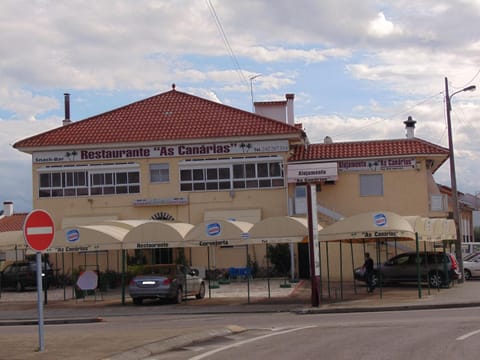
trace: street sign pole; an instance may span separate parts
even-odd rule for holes
[[[38,325],[39,341],[39,351],[42,352],[45,350],[44,339],[44,327],[43,304],[41,296],[43,284],[42,273],[42,254],[41,252],[49,248],[54,239],[55,227],[53,219],[50,214],[43,210],[34,210],[27,215],[24,223],[23,230],[24,239],[30,248],[36,251],[36,270],[37,292]]]
[[[320,303],[320,274],[321,272],[319,250],[318,231],[317,209],[316,186],[314,183],[307,183],[307,197],[308,217],[309,239],[309,251],[310,267],[311,289],[311,305],[314,307],[318,307]]]
[[[42,288],[42,265],[41,252],[37,252],[36,257],[37,291],[37,298],[38,320],[39,346],[39,351],[42,352],[45,350],[44,339],[44,324],[43,307],[43,303],[41,298]]]

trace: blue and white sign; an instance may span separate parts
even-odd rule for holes
[[[79,241],[80,239],[80,233],[78,229],[72,229],[66,232],[66,241],[70,243],[74,243]]]
[[[387,225],[387,217],[385,214],[381,213],[378,213],[374,215],[374,225],[379,227],[383,227]]]
[[[207,236],[212,237],[220,235],[221,231],[221,225],[218,223],[210,223],[206,225],[206,232]]]

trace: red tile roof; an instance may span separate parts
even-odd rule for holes
[[[306,147],[302,146],[295,147],[295,151],[289,160],[293,162],[298,161],[328,160],[339,160],[361,158],[400,156],[419,156],[434,155],[448,157],[449,151],[445,148],[417,138],[407,139],[349,142],[310,144]]]
[[[26,213],[18,213],[10,216],[6,216],[0,219],[0,233],[2,232],[17,231],[22,231],[24,222],[28,214]]]
[[[293,137],[300,138],[302,131],[292,126],[278,121],[181,92],[172,90],[84,120],[75,122],[29,138],[18,141],[13,146],[18,149],[52,146],[124,143],[153,142],[177,140],[206,139],[212,139],[225,137],[283,135],[287,138]]]

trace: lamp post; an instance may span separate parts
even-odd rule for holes
[[[461,92],[468,91],[474,91],[477,87],[473,85],[464,88],[449,95],[448,84],[448,80],[445,76],[445,92],[446,112],[448,131],[449,154],[450,170],[452,197],[453,218],[455,225],[456,231],[455,254],[457,258],[460,273],[462,274],[462,278],[458,282],[463,284],[463,279],[464,269],[463,265],[462,244],[463,236],[460,224],[459,204],[457,187],[453,143],[451,121],[451,100],[453,96]]]

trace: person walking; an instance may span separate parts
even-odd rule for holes
[[[363,255],[365,255],[365,262],[364,260],[363,268],[366,280],[367,290],[370,293],[374,291],[375,285],[373,281],[374,275],[374,264],[373,260],[368,252],[367,252]]]

